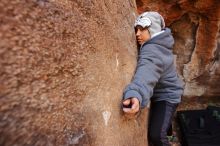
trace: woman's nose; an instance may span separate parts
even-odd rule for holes
[[[140,31],[139,28],[136,32],[136,36],[139,36],[140,35]]]

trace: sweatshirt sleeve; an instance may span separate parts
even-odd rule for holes
[[[153,89],[158,81],[163,71],[163,62],[158,53],[157,55],[154,49],[157,49],[154,47],[151,48],[142,48],[140,52],[137,65],[135,74],[131,83],[127,85],[127,86],[124,91],[123,96],[123,98],[124,100],[132,97],[136,97],[140,101],[141,105],[142,108],[146,106],[148,104],[149,100],[153,94]]]

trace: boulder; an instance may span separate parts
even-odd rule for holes
[[[45,145],[50,146],[72,146],[70,145],[83,146],[146,146],[147,140],[147,110],[143,110],[141,115],[136,119],[128,119],[124,117],[121,111],[121,100],[123,89],[130,81],[134,72],[136,63],[137,49],[134,32],[133,25],[136,14],[136,5],[134,1],[114,0],[109,1],[105,0],[88,0],[84,1],[78,0],[31,0],[27,1],[15,0],[11,1],[5,0],[1,0],[0,5],[0,106],[0,146],[9,146],[13,145],[20,146],[24,145],[37,146]]]

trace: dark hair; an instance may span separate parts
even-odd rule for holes
[[[141,25],[136,25],[138,26],[134,27],[136,33],[137,29],[137,27],[142,30],[147,29],[148,29],[147,25],[146,27],[142,27]]]

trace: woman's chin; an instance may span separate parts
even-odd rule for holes
[[[142,45],[143,41],[139,40],[138,39],[138,44]]]

